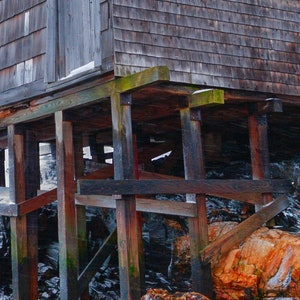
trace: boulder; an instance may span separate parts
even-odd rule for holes
[[[299,297],[300,293],[300,235],[295,233],[291,233],[276,229],[270,229],[266,227],[262,227],[256,231],[242,243],[225,255],[214,259],[212,262],[212,273],[216,298],[225,300],[281,297]],[[178,238],[174,242],[172,264],[171,269],[173,274],[177,276],[180,271],[186,272],[189,261],[189,249],[188,236],[183,236]],[[212,241],[238,224],[234,222],[217,222],[209,225],[209,235],[210,241]]]

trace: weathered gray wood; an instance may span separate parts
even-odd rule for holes
[[[30,290],[28,272],[28,267],[27,220],[26,216],[21,217],[10,217],[11,243],[12,274],[13,297],[17,300],[26,299],[30,299]],[[25,200],[25,185],[24,162],[24,140],[22,135],[16,133],[16,128],[12,124],[8,128],[8,139],[9,161],[10,168],[9,171],[10,193],[10,202],[17,204]]]
[[[78,251],[79,259],[78,257],[79,263],[79,273],[85,267],[88,261],[87,233],[86,222],[86,210],[85,206],[76,206],[77,229]],[[83,148],[83,139],[82,134],[74,134],[74,151],[75,167],[75,171],[76,179],[84,175],[84,171]],[[79,291],[80,299],[83,300],[89,299],[89,288],[87,283],[84,291],[80,292]]]
[[[261,114],[259,108],[256,104],[251,104],[249,108],[250,112],[248,119],[249,126],[249,130],[250,148],[251,156],[252,176],[254,180],[266,179],[270,178],[269,156],[268,139],[268,131],[267,114]],[[264,204],[268,203],[272,201],[272,193],[268,193],[263,196],[263,202]],[[258,205],[256,209],[259,209]]]
[[[113,16],[115,39],[115,66],[116,74],[121,76],[138,69],[165,62],[170,67],[172,80],[180,82],[191,82],[208,86],[223,87],[287,94],[291,92],[295,95],[299,94],[298,84],[288,85],[292,82],[297,83],[297,76],[293,71],[299,60],[299,53],[295,50],[298,38],[299,17],[300,5],[297,0],[287,3],[278,2],[275,7],[269,3],[265,4],[248,0],[242,2],[212,0],[208,3],[201,1],[188,1],[184,0],[163,2],[152,1],[142,2],[137,0],[129,3],[125,0],[116,0],[114,4]]]
[[[80,179],[78,182],[79,188],[78,193],[82,195],[114,195],[125,194],[129,195],[136,194],[153,194],[164,193],[169,194],[184,193],[217,194],[231,194],[243,192],[244,193],[257,193],[284,192],[280,184],[287,182],[284,180],[240,180],[207,179],[191,180],[168,180],[164,179],[158,180],[136,180],[132,179],[120,180],[100,180],[94,179],[88,180]]]
[[[51,101],[51,102],[38,105],[32,108],[24,109],[15,113],[14,114],[0,120],[0,129],[10,124],[14,124],[48,116],[60,110],[64,110],[81,105],[90,104],[96,101],[100,101],[110,96],[114,92],[128,92],[145,87],[145,86],[163,81],[167,81],[170,79],[169,75],[169,71],[167,67],[160,66],[148,69],[142,72],[112,81],[104,83],[86,90],[81,90],[71,95],[67,95]]]
[[[60,298],[65,300],[70,299],[76,299],[77,295],[78,256],[76,228],[76,219],[74,197],[75,190],[74,179],[74,161],[72,124],[70,122],[64,121],[63,112],[60,111],[55,113],[56,141],[57,175],[57,180],[58,184],[57,188],[58,208],[58,233],[60,246],[59,251],[59,264],[60,286]]]
[[[139,244],[140,234],[138,231],[138,220],[136,210],[136,204],[135,197],[131,196],[126,196],[116,201],[116,212],[118,241],[119,269],[121,298],[125,300],[138,299],[141,297],[141,283],[140,276],[139,251],[140,253]],[[114,151],[113,155],[114,167],[114,179],[131,179],[135,177],[134,160],[132,132],[131,115],[131,95],[125,95],[116,93],[111,95],[112,126],[113,128],[113,143]]]
[[[80,296],[84,291],[95,274],[101,265],[102,265],[109,255],[111,255],[114,250],[116,250],[117,236],[117,230],[114,230],[107,239],[106,239],[101,247],[80,274],[78,278],[78,296]]]
[[[18,215],[20,216],[25,215],[34,211],[57,200],[57,189],[53,189],[37,196],[31,198],[25,201],[18,203]]]
[[[240,193],[229,194],[219,193],[215,193],[210,196],[214,196],[232,200],[235,200],[248,203],[255,204],[262,204],[262,200],[261,193],[254,193],[256,192],[250,193],[244,193],[240,192]],[[146,180],[155,179],[160,179],[179,180],[184,180],[184,178],[173,176],[162,174],[150,172],[143,171],[141,170],[139,174],[140,175],[140,179]],[[290,190],[289,184],[287,181],[287,184],[285,188],[281,187],[283,188],[281,189]]]
[[[30,130],[26,130],[24,136],[25,137],[24,144],[24,153],[25,165],[24,172],[25,176],[26,192],[26,199],[29,199],[37,195],[37,193],[40,188],[40,179],[39,156],[39,146],[37,138],[35,132]],[[38,299],[38,211],[34,211],[26,215],[27,219],[28,252],[28,275],[29,279],[30,295],[31,299]]]
[[[5,152],[3,148],[1,151],[0,149],[0,187],[5,187]],[[1,191],[0,193],[0,198],[1,196]]]
[[[244,221],[238,225],[233,229],[219,238],[204,249],[201,253],[201,258],[204,263],[209,263],[212,259],[224,254],[240,243],[245,239],[250,236],[253,232],[275,216],[283,210],[288,207],[289,203],[287,196],[282,195],[275,200],[264,207]]]
[[[92,17],[91,24],[92,24],[91,28],[91,38],[93,41],[94,56],[95,67],[100,67],[102,63],[102,47],[103,47],[101,34],[98,33],[101,32],[101,15],[100,2],[98,1],[92,1],[91,12],[91,19]]]
[[[178,215],[188,217],[195,217],[197,216],[194,205],[193,203],[178,202],[161,200],[156,200],[149,198],[138,197],[136,200],[136,210],[140,212],[145,212],[163,214],[174,215]],[[75,197],[77,205],[91,206],[107,208],[116,208],[116,199],[120,198],[120,196],[89,195],[78,195],[78,193]]]
[[[56,0],[49,0],[48,2],[47,27],[47,37],[46,44],[47,54],[46,61],[45,65],[46,65],[44,77],[45,77],[45,82],[50,83],[50,82],[54,82],[57,78],[57,70],[58,68],[56,59],[57,55],[57,44],[58,40],[57,31],[58,8]]]
[[[205,193],[189,194],[186,196],[188,202],[193,202],[195,205],[196,213],[196,217],[188,219],[189,228],[190,244],[191,268],[192,290],[200,292],[210,297],[213,296],[212,280],[210,266],[206,266],[201,263],[199,251],[208,245],[208,225],[207,220],[206,197]],[[180,109],[181,126],[182,132],[182,141],[184,165],[185,177],[186,180],[201,179],[205,179],[205,164],[202,140],[201,135],[201,124],[199,119],[192,119],[191,112],[191,107]],[[190,105],[200,106],[205,99],[203,105],[206,105],[215,102],[214,91],[205,91],[207,92],[200,93],[195,102],[191,99],[189,107]],[[216,97],[219,98],[223,101],[223,97]],[[199,110],[197,114],[201,114]]]

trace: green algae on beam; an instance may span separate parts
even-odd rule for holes
[[[138,88],[141,88],[146,86],[150,84],[162,81],[169,81],[170,77],[169,68],[165,66],[156,66],[134,74],[120,78],[119,79],[115,81],[115,92],[123,93],[126,92],[130,92]]]
[[[224,92],[223,90],[215,89],[207,89],[203,90],[196,91],[189,97],[190,99],[190,108],[194,108],[202,106],[206,106],[224,104]]]
[[[61,111],[83,105],[89,104],[93,102],[100,101],[109,97],[114,93],[121,93],[130,92],[139,88],[142,88],[148,85],[163,81],[168,81],[170,77],[168,68],[164,66],[159,66],[150,68],[143,71],[107,82],[94,87],[70,94],[54,100],[35,106],[20,110],[0,120],[0,128],[4,128],[11,124],[16,124],[41,118],[46,117],[58,111]]]

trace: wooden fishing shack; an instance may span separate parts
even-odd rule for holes
[[[0,0],[0,186],[0,215],[10,217],[13,287],[14,299],[37,299],[37,270],[38,256],[37,227],[37,209],[57,200],[58,206],[60,289],[60,299],[87,299],[87,287],[113,241],[118,240],[120,290],[122,299],[139,299],[142,293],[143,270],[140,211],[180,215],[189,218],[189,227],[193,290],[211,295],[209,264],[213,256],[225,252],[288,206],[286,181],[271,179],[269,168],[269,141],[273,147],[284,147],[287,142],[286,131],[293,137],[294,148],[299,149],[300,83],[299,1],[167,0],[130,1],[118,0],[63,1],[51,0]],[[256,205],[257,212],[220,240],[208,245],[205,195],[214,195]],[[253,179],[207,180],[205,166],[208,160],[217,161],[222,159],[222,144],[225,139],[231,139],[237,143],[245,142],[248,138]],[[114,232],[90,262],[86,261],[85,205],[115,208],[117,219],[117,238]],[[56,143],[57,188],[40,194],[39,145],[43,142]],[[176,149],[183,157],[182,177],[175,177],[166,171],[154,172],[149,166],[152,158]],[[84,163],[82,150],[84,146],[90,146],[95,159],[102,164],[109,157],[104,152],[105,145],[113,148],[113,164],[87,176],[83,176]],[[186,203],[153,200],[150,196],[157,193],[186,194]],[[5,154],[8,148],[9,184],[5,178]]]

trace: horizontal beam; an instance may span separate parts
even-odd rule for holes
[[[197,215],[194,204],[190,203],[164,200],[156,200],[148,198],[142,198],[138,197],[136,200],[136,210],[142,212],[154,213],[163,214],[174,215],[178,215],[186,217],[196,217]],[[97,195],[81,195],[75,194],[75,200],[77,205],[90,206],[100,207],[105,208],[116,208],[116,199],[120,199],[120,195],[113,196]]]
[[[262,194],[260,193],[256,193],[252,192],[254,193],[246,193],[248,194],[241,193],[227,194],[219,193],[211,194],[211,196],[219,197],[231,200],[234,200],[247,203],[263,205]],[[184,178],[183,177],[179,177],[168,175],[151,172],[143,171],[142,169],[139,174],[140,179],[155,179],[184,180]]]
[[[191,95],[190,96],[189,100],[190,102],[189,106],[190,108],[194,108],[204,106],[210,106],[215,105],[224,104],[224,92],[223,90],[211,89],[206,89],[204,90],[200,90],[195,92]]]
[[[170,79],[169,69],[164,66],[159,66],[150,68],[140,72],[120,78],[83,90],[62,97],[51,101],[21,110],[7,117],[0,120],[0,128],[6,127],[10,124],[16,124],[49,116],[57,111],[61,111],[83,105],[89,104],[110,97],[112,93],[128,93],[145,86],[164,81],[169,81]]]
[[[223,194],[246,193],[266,193],[279,192],[282,188],[282,180],[200,180],[164,180],[166,179],[158,180],[86,180],[82,179],[78,181],[78,194],[83,195],[108,195],[125,194],[129,195],[134,194],[156,194],[160,193],[173,194],[180,193],[184,194],[188,193],[197,194]]]
[[[283,210],[288,207],[289,203],[287,196],[282,195],[276,200],[267,205],[238,225],[230,231],[219,238],[206,247],[201,253],[201,258],[203,263],[206,264],[210,262],[214,258],[221,255],[226,253],[231,250],[240,243],[252,234],[256,230],[265,224],[269,220],[271,219]]]
[[[19,216],[28,214],[29,213],[34,211],[57,200],[57,190],[56,188],[49,191],[42,193],[42,194],[29,199],[18,204],[18,214]]]

